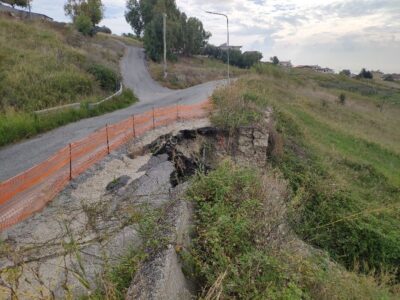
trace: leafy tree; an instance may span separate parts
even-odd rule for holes
[[[103,19],[104,13],[104,7],[101,0],[68,0],[64,7],[65,13],[66,15],[71,17],[75,23],[75,21],[78,16],[83,15],[89,18],[93,27],[99,23]]]
[[[76,29],[80,32],[85,35],[92,35],[93,33],[93,28],[91,20],[89,17],[83,14],[80,14],[75,18],[74,25]]]
[[[245,68],[249,68],[256,64],[260,62],[263,56],[261,52],[255,51],[249,51],[251,52],[246,52],[242,54],[242,61],[240,66],[239,67]]]
[[[351,71],[347,69],[342,70],[339,74],[342,75],[350,77],[351,75]]]
[[[242,68],[249,68],[260,61],[262,58],[262,54],[257,51],[251,51],[243,53],[239,50],[230,50],[230,64]],[[208,56],[221,60],[226,63],[227,61],[227,51],[221,49],[213,45],[207,44],[203,49],[201,53]]]
[[[373,75],[372,72],[368,71],[364,68],[363,68],[358,76],[360,77],[358,78],[373,79]]]
[[[185,14],[180,12],[176,5],[175,0],[128,0],[127,5],[126,18],[138,36],[144,32],[143,37],[145,50],[148,56],[153,60],[157,61],[161,60],[163,51],[163,14],[167,14],[167,57],[172,60],[179,54],[191,55],[200,53],[201,49],[205,46],[207,40],[211,35],[204,30],[202,22],[195,18],[188,18]]]
[[[205,31],[202,23],[199,19],[190,17],[187,21],[185,26],[182,27],[185,29],[184,36],[184,53],[188,55],[195,54],[199,54],[201,49],[205,46],[206,42],[211,35],[210,33]]]
[[[141,8],[139,0],[128,0],[127,3],[127,10],[125,14],[126,21],[130,24],[134,31],[137,37],[140,37],[144,29],[144,23],[142,17]]]
[[[274,56],[270,58],[270,60],[274,65],[278,65],[280,61],[279,60],[277,56]]]
[[[144,41],[144,47],[148,56],[155,61],[160,61],[162,56],[163,46],[163,41],[162,37],[163,33],[162,24],[162,16],[157,16],[159,17],[154,18],[150,23],[146,25],[146,28],[143,43]]]

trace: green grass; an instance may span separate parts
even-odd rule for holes
[[[0,147],[38,134],[80,119],[94,116],[130,105],[137,100],[131,92],[125,92],[124,95],[93,110],[87,110],[87,103],[99,101],[115,92],[120,81],[119,68],[119,61],[124,52],[124,48],[120,43],[118,38],[112,35],[97,35],[92,38],[83,36],[74,30],[72,26],[55,23],[16,20],[0,13]],[[33,115],[34,111],[77,102],[82,104],[82,109],[66,111],[39,116]]]
[[[257,170],[237,167],[226,160],[214,171],[206,175],[198,174],[189,191],[188,196],[195,201],[195,235],[192,247],[181,255],[185,262],[185,271],[198,285],[198,298],[203,299],[221,298],[226,299],[390,299],[392,296],[386,288],[378,286],[371,277],[354,275],[329,262],[323,254],[315,252],[311,255],[302,254],[289,246],[292,241],[279,243],[277,248],[268,235],[277,224],[265,217],[269,215],[268,207],[263,206],[269,195],[263,190],[263,185],[274,184],[274,180],[269,181]]]
[[[284,149],[278,156],[271,158],[276,168],[279,168],[289,182],[292,192],[290,203],[291,210],[290,219],[293,228],[303,240],[328,252],[333,259],[343,264],[348,270],[375,275],[379,278],[383,274],[391,274],[398,278],[389,285],[399,282],[400,248],[400,157],[400,133],[398,129],[400,125],[400,107],[398,101],[400,89],[394,90],[390,100],[382,111],[377,105],[380,95],[372,94],[367,95],[360,90],[349,92],[348,85],[356,86],[364,86],[365,82],[334,75],[301,72],[297,70],[287,71],[271,66],[257,66],[253,74],[242,79],[229,89],[218,91],[213,98],[217,109],[212,119],[215,124],[232,129],[253,122],[258,123],[260,111],[269,106],[274,108],[278,132],[284,138]],[[386,87],[372,81],[367,83],[381,93]],[[341,93],[346,93],[347,99],[345,105],[340,104],[338,98]],[[329,82],[336,87],[326,86],[322,87],[321,82]]]
[[[6,114],[0,114],[0,146],[6,145],[20,140],[29,138],[36,135],[84,118],[88,118],[96,116],[119,109],[127,107],[138,101],[132,91],[126,89],[121,95],[101,104],[90,110],[87,102],[83,103],[80,109],[71,109],[63,111],[50,113],[45,115],[37,115],[33,113],[17,112],[10,112]]]
[[[79,102],[95,97],[101,97],[105,95],[90,73],[85,70],[89,55],[80,49],[69,46],[61,33],[40,23],[27,23],[0,16],[0,71],[0,95],[1,101],[0,110],[4,112],[11,108],[20,111],[32,111],[68,103]]]

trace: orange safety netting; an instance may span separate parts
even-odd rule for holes
[[[108,125],[80,140],[72,143],[58,151],[52,156],[43,162],[12,178],[0,183],[0,231],[22,221],[43,208],[67,185],[70,180],[85,171],[112,151],[118,148],[131,139],[139,137],[149,130],[170,124],[176,121],[202,117],[206,116],[211,105],[208,100],[201,103],[190,105],[177,105],[154,109],[139,115],[135,115],[116,124]]]

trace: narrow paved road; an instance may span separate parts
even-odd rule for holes
[[[198,102],[207,99],[218,85],[224,84],[224,81],[218,81],[210,82],[182,90],[171,90],[163,87],[153,80],[148,72],[144,58],[144,54],[143,49],[134,47],[127,47],[125,55],[121,61],[121,70],[125,86],[131,88],[139,98],[140,102],[127,108],[100,116],[88,119],[84,119],[56,129],[33,138],[16,144],[0,148],[0,182],[12,177],[22,172],[43,161],[51,155],[69,143],[84,137],[107,124],[112,124],[127,118],[133,114],[140,113],[149,110],[153,107],[160,107],[174,104],[178,101],[183,104],[189,104]]]

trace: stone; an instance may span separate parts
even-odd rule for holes
[[[116,179],[111,182],[106,186],[106,190],[109,192],[114,192],[127,185],[131,177],[127,176],[128,175],[124,175]]]

